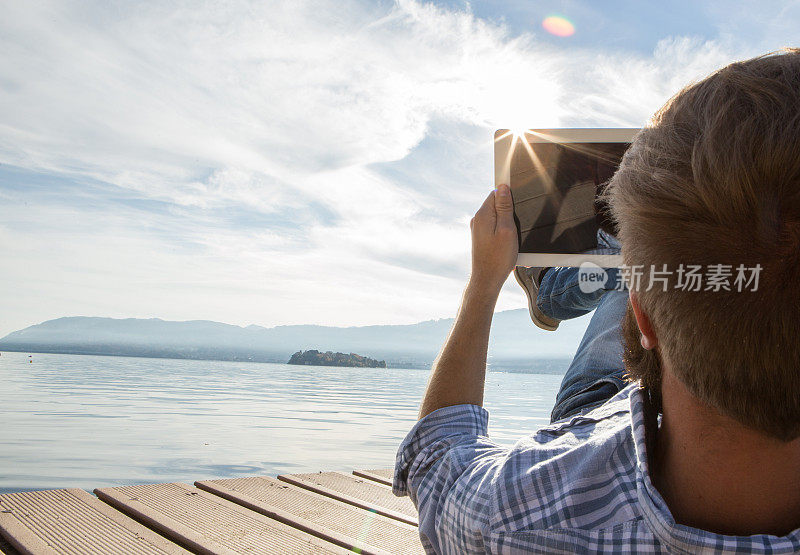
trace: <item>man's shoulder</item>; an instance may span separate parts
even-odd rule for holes
[[[589,442],[588,448],[601,451],[612,447],[616,448],[621,442],[632,442],[631,394],[635,394],[635,385],[631,385],[622,390],[616,395],[598,407],[586,413],[572,416],[540,428],[531,436],[522,439],[514,447],[515,452],[530,453],[540,456],[550,457],[554,454],[582,448]]]
[[[631,426],[631,396],[636,394],[637,384],[631,384],[620,391],[614,396],[601,405],[586,413],[575,415],[553,423],[539,429],[533,437],[542,442],[547,442],[555,438],[565,436],[573,436],[581,438],[605,433],[612,429],[616,430],[621,426]]]
[[[636,458],[632,427],[630,394],[634,391],[630,386],[599,407],[585,414],[572,417],[540,429],[533,435],[518,442],[509,453],[503,465],[496,495],[499,516],[491,528],[500,531],[571,529],[598,530],[611,528],[639,518],[636,496]]]

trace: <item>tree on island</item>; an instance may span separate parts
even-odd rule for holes
[[[315,350],[301,350],[293,354],[287,364],[302,365],[329,366],[352,367],[386,368],[386,362],[383,360],[378,360],[353,353],[346,354],[339,352],[334,353],[330,351],[322,352]]]

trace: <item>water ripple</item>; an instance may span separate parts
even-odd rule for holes
[[[0,410],[0,492],[61,487],[91,488],[110,485],[174,481],[192,482],[196,479],[393,466],[397,446],[413,424],[429,372],[420,370],[305,367],[276,364],[37,354],[29,364],[27,353],[3,353],[0,357],[0,375],[5,393]],[[546,423],[561,378],[556,374],[488,373],[485,404],[490,413],[490,432],[495,440],[508,445]]]

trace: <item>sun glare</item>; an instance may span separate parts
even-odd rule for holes
[[[574,25],[567,19],[561,16],[556,15],[552,15],[545,18],[542,22],[542,27],[548,32],[556,36],[563,37],[567,37],[573,35],[575,31]]]

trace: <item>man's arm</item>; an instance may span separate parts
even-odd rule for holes
[[[392,488],[396,495],[409,495],[417,508],[419,515],[419,533],[427,552],[484,553],[484,539],[488,533],[492,516],[498,513],[494,477],[501,468],[507,450],[488,439],[488,413],[482,407],[487,347],[493,311],[501,288],[517,259],[517,242],[510,191],[502,186],[488,197],[471,222],[472,238],[472,271],[455,324],[433,368],[431,378],[421,406],[420,419],[399,447]]]
[[[502,185],[489,195],[470,223],[472,238],[472,270],[455,323],[435,363],[420,410],[420,419],[439,408],[461,404],[470,404],[482,406],[484,389],[486,361],[490,328],[496,302],[503,284],[514,267],[518,252],[517,235],[513,217],[512,199],[508,186]]]

